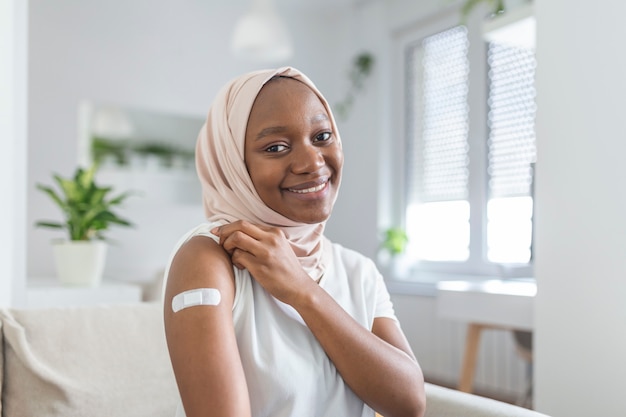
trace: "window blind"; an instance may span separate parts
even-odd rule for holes
[[[487,257],[489,261],[499,263],[528,263],[532,256],[533,174],[533,165],[536,159],[535,134],[534,124],[536,111],[534,82],[535,66],[535,58],[532,50],[491,42],[488,46],[488,62],[489,104],[488,123],[489,128],[488,147],[488,157],[489,199],[487,209]]]
[[[469,43],[466,28],[462,25],[428,37],[407,49],[406,69],[408,90],[406,107],[408,116],[407,167],[407,195],[409,204],[440,201],[465,200],[468,195],[468,106],[467,102],[469,63],[467,55]]]
[[[488,124],[489,128],[488,157],[489,190],[491,198],[531,196],[533,175],[532,166],[536,159],[535,134],[534,124],[536,111],[534,79],[536,62],[533,51],[512,46],[490,43],[488,47],[489,81],[489,105]]]

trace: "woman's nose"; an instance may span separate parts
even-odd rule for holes
[[[322,153],[322,149],[312,145],[313,144],[307,144],[296,148],[292,154],[293,158],[292,163],[292,171],[299,174],[315,172],[325,164],[325,160]]]

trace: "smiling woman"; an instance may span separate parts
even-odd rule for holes
[[[199,416],[211,409],[220,415],[247,416],[274,415],[292,416],[313,415],[374,417],[376,411],[388,416],[422,416],[426,407],[422,371],[398,323],[384,281],[371,260],[328,240],[323,234],[340,186],[343,158],[340,137],[331,110],[323,96],[305,75],[289,67],[240,75],[222,89],[209,110],[207,120],[198,137],[196,163],[202,186],[207,221],[190,231],[178,242],[166,273],[164,316],[168,346],[181,398],[178,415]],[[173,302],[189,294],[220,294],[205,303],[203,299],[190,300],[188,308]]]
[[[339,138],[334,134],[332,124],[322,103],[311,89],[299,81],[285,77],[275,77],[270,80],[266,88],[262,89],[257,97],[249,118],[246,132],[245,161],[253,183],[260,197],[267,206],[293,220],[305,223],[318,223],[324,221],[329,217],[336,198],[340,182],[343,162],[343,154]]]

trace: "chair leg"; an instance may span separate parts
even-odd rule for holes
[[[464,354],[460,380],[458,388],[461,391],[471,393],[472,389],[478,353],[479,344],[480,340],[480,336],[484,326],[474,323],[470,323],[467,329],[466,342]]]

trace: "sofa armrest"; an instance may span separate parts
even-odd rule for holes
[[[426,387],[427,407],[425,417],[548,417],[545,415],[525,408],[483,397],[427,383]]]
[[[129,417],[169,417],[174,416],[178,399],[178,393],[165,341],[161,306],[157,303],[139,303],[126,305],[30,309],[5,309],[0,311],[4,341],[4,377],[2,391],[2,417],[32,416],[65,417],[83,416],[98,417],[122,416]]]

